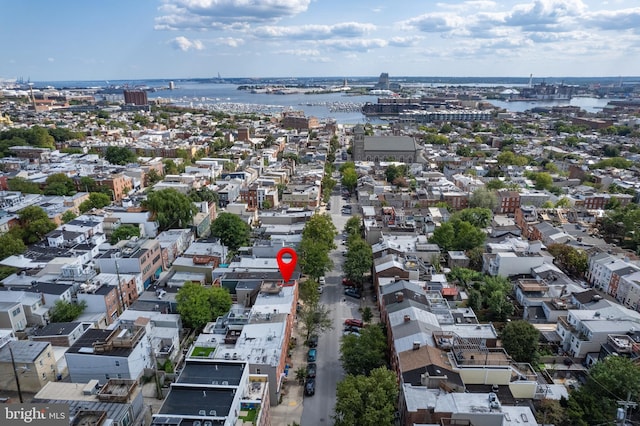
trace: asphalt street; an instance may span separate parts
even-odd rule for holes
[[[324,424],[331,425],[336,401],[336,385],[343,378],[344,374],[339,358],[339,348],[342,335],[344,319],[349,318],[360,318],[359,307],[359,301],[350,297],[344,296],[342,282],[342,266],[344,259],[342,252],[345,248],[341,243],[342,239],[341,234],[347,221],[350,216],[341,214],[341,207],[349,202],[343,201],[340,195],[332,195],[331,200],[331,207],[330,212],[334,225],[338,231],[338,235],[335,241],[337,249],[332,251],[330,255],[334,263],[333,269],[326,274],[326,284],[320,302],[330,307],[333,324],[333,329],[326,332],[320,336],[318,347],[317,362],[316,393],[312,396],[308,396],[304,398],[301,426],[311,426]]]

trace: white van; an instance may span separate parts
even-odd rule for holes
[[[320,278],[319,276],[319,281],[318,281],[320,285],[325,285],[326,283],[325,276],[321,276]]]

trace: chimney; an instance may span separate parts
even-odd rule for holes
[[[408,315],[404,315],[404,322],[409,322],[411,321],[411,317]]]
[[[403,302],[404,296],[403,292],[396,292],[395,294],[396,298],[396,302],[399,303]]]
[[[400,276],[396,276],[398,275],[394,276],[395,283],[396,282],[400,281]]]
[[[413,344],[413,349],[414,351],[419,349],[420,347],[420,342],[418,341],[414,341]]]

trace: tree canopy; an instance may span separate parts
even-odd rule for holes
[[[637,401],[640,396],[640,367],[628,358],[620,356],[610,356],[595,364],[589,371],[585,384],[581,386],[570,394],[567,410],[568,425],[584,426],[598,424],[608,424],[616,417],[617,401],[627,399],[628,394],[632,401]]]
[[[137,162],[137,156],[127,147],[109,146],[105,153],[105,159],[110,163],[116,165],[125,165],[131,163]]]
[[[334,265],[329,256],[329,251],[336,248],[334,241],[337,231],[330,216],[326,214],[314,214],[306,224],[302,234],[302,239],[299,249],[300,254],[299,260],[302,271],[316,281],[329,269]]]
[[[250,230],[249,225],[238,216],[234,214],[226,212],[223,212],[218,215],[211,227],[211,232],[213,236],[220,239],[222,244],[228,247],[231,252],[236,252],[240,247],[248,245],[250,240]]]
[[[399,392],[396,374],[388,369],[382,367],[371,371],[370,376],[359,375],[357,376],[349,375],[338,384],[336,393],[337,397],[334,419],[334,426],[370,426],[393,425],[395,421],[396,404]]]
[[[515,361],[520,362],[532,363],[537,358],[540,333],[534,326],[527,322],[522,320],[507,322],[501,333],[502,345],[507,352]]]
[[[100,209],[107,206],[111,204],[111,200],[110,196],[103,193],[97,192],[93,192],[89,194],[88,199],[82,202],[79,206],[79,210],[83,213],[95,208],[96,209]]]
[[[449,221],[442,224],[435,230],[429,242],[437,244],[443,251],[458,250],[469,250],[482,245],[486,238],[486,234],[480,229],[469,222],[459,219],[454,216]]]
[[[305,341],[308,341],[311,335],[318,334],[333,328],[333,322],[330,313],[330,309],[325,305],[318,303],[317,298],[306,302],[298,314],[299,320],[304,330],[305,336]]]
[[[153,213],[154,218],[158,223],[161,230],[181,228],[187,227],[193,221],[193,216],[197,213],[197,209],[189,197],[171,188],[156,191],[152,191],[147,195],[147,199],[142,202],[142,206]]]
[[[219,287],[204,287],[198,283],[188,282],[181,287],[176,295],[177,309],[185,326],[195,330],[199,330],[209,322],[228,312],[231,306],[232,302],[231,296],[225,288]]]
[[[47,177],[44,189],[44,195],[50,195],[65,196],[72,195],[76,193],[75,185],[73,179],[72,179],[64,173],[55,173]]]
[[[340,346],[340,360],[346,373],[353,375],[363,374],[368,375],[375,369],[386,365],[386,358],[387,340],[380,326],[378,325],[368,325],[360,330],[360,335],[350,334],[343,336]]]
[[[132,237],[140,237],[140,227],[130,224],[123,224],[114,230],[111,235],[110,240],[110,244],[115,244],[119,241],[128,239]]]
[[[0,236],[0,259],[4,259],[10,256],[22,253],[26,251],[26,247],[22,239],[18,238],[11,234],[8,233]]]
[[[55,223],[49,219],[46,212],[40,207],[35,205],[26,207],[18,212],[19,227],[13,229],[9,232],[13,235],[22,239],[25,244],[31,244],[42,240],[46,234],[50,232],[56,228]]]
[[[584,275],[588,269],[588,255],[585,251],[563,244],[549,244],[547,248],[549,253],[554,257],[556,262],[569,274],[580,277]]]
[[[74,321],[77,317],[83,313],[87,305],[85,301],[78,303],[71,303],[61,300],[57,300],[54,305],[49,312],[50,318],[52,322],[69,322]]]
[[[341,183],[350,193],[354,191],[357,186],[357,182],[358,176],[355,169],[355,164],[352,162],[346,162],[340,167],[340,171],[342,174]]]
[[[489,210],[489,212],[495,210],[498,205],[497,195],[491,190],[487,188],[480,188],[473,192],[469,199],[469,208],[481,208]],[[502,183],[498,180],[494,180],[496,181]]]
[[[368,243],[358,236],[354,236],[348,240],[348,249],[346,259],[343,268],[347,278],[353,281],[361,286],[364,280],[364,276],[370,272],[373,265],[373,256],[371,247]]]

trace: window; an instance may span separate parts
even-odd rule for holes
[[[120,361],[115,361],[115,365],[118,366],[120,366]]]
[[[107,380],[111,379],[110,378],[109,374],[105,374],[105,379]]]
[[[20,314],[21,312],[21,308],[19,307],[17,308],[13,311],[12,312],[12,316],[14,316],[14,317]]]

